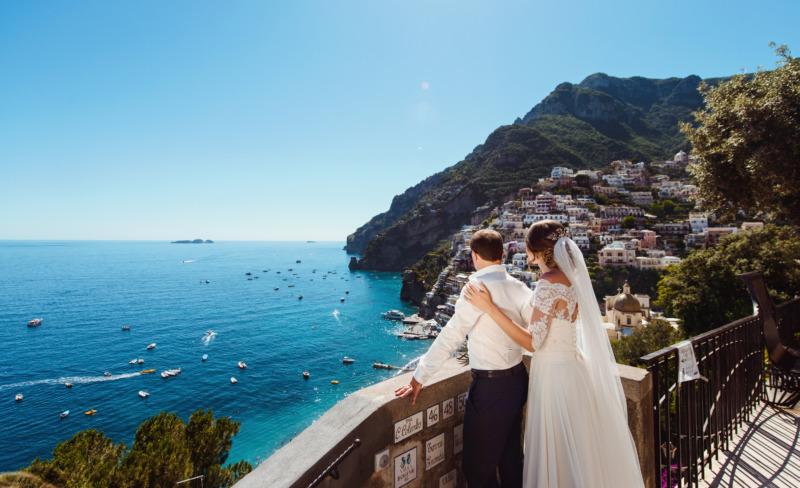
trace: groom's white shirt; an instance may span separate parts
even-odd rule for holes
[[[455,313],[442,330],[427,352],[419,361],[413,377],[424,386],[444,362],[456,352],[466,337],[468,342],[470,368],[484,370],[499,370],[511,368],[521,361],[524,350],[505,334],[502,330],[490,317],[467,302],[464,298],[464,288],[455,305]],[[468,279],[474,283],[483,282],[491,293],[493,302],[510,318],[517,324],[524,325],[529,323],[532,312],[531,300],[533,292],[523,283],[507,274],[504,265],[490,265],[472,274]]]

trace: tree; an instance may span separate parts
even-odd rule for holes
[[[623,337],[616,341],[612,342],[615,358],[618,363],[636,366],[640,365],[640,358],[645,355],[673,344],[682,340],[682,333],[671,326],[666,320],[659,318],[654,318],[649,325],[634,331],[631,335]]]
[[[626,215],[628,216],[623,217],[621,223],[622,227],[625,229],[630,229],[634,227],[635,225],[635,217],[631,215]]]
[[[761,212],[768,218],[787,219],[796,224],[800,224],[800,132],[800,59],[791,57],[789,50],[785,45],[776,48],[778,68],[770,71],[759,71],[751,75],[737,75],[713,88],[701,84],[700,90],[705,99],[705,107],[695,113],[696,126],[685,123],[680,127],[692,144],[692,152],[698,159],[689,169],[696,180],[704,205],[730,217],[741,208],[751,215]]]
[[[692,252],[678,264],[669,267],[658,283],[658,298],[654,304],[662,307],[667,315],[682,319],[684,330],[691,336],[710,330],[752,313],[752,304],[743,281],[736,276],[744,272],[758,270],[763,272],[773,300],[778,303],[788,300],[800,289],[800,239],[795,228],[767,225],[761,230],[741,231],[723,238],[716,247]]]
[[[123,444],[116,444],[97,430],[88,430],[77,433],[70,439],[57,445],[50,460],[35,460],[26,470],[45,481],[64,488],[93,487],[97,486],[126,488],[174,486],[177,481],[200,474],[204,475],[204,486],[215,488],[228,487],[252,470],[252,466],[244,460],[223,468],[232,444],[232,439],[239,429],[239,423],[227,417],[214,418],[211,411],[198,410],[191,415],[189,422],[185,423],[175,414],[163,412],[144,421],[137,430],[132,447],[127,452]]]

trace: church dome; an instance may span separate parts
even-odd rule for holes
[[[630,293],[630,288],[627,282],[626,282],[621,293],[616,296],[613,301],[613,306],[614,310],[624,313],[640,313],[643,311],[639,300]]]

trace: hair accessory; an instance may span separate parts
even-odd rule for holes
[[[547,239],[554,242],[558,240],[559,238],[567,236],[566,231],[567,230],[562,227],[552,232],[546,236],[546,240]]]

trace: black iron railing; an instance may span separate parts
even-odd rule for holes
[[[694,337],[691,341],[701,374],[707,379],[678,383],[678,351],[671,346],[640,358],[652,375],[654,411],[655,464],[657,484],[664,488],[696,485],[712,462],[719,459],[719,449],[727,450],[732,436],[743,423],[750,420],[750,415],[763,398],[765,383],[765,351],[761,322],[758,316],[749,316]],[[795,299],[778,307],[776,311],[781,322],[793,324],[800,311],[800,299]]]

